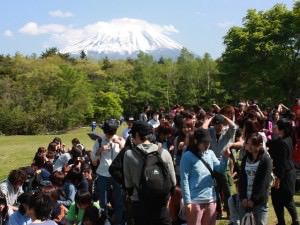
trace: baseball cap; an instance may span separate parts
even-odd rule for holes
[[[218,114],[214,116],[212,123],[215,124],[223,124],[224,122],[224,117],[222,115]]]
[[[146,122],[144,121],[135,121],[133,124],[133,125],[130,131],[129,130],[129,134],[135,133],[139,133],[139,135],[144,137],[148,135],[153,133],[152,126]]]
[[[116,131],[118,129],[119,125],[118,121],[115,119],[112,119],[105,121],[103,125],[101,127],[104,132],[104,133],[112,131]]]

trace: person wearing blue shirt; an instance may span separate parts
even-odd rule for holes
[[[199,224],[206,225],[214,225],[216,222],[216,195],[214,178],[208,168],[200,158],[201,157],[209,166],[212,171],[222,172],[226,170],[229,153],[227,149],[220,161],[218,159],[212,150],[209,149],[210,142],[211,138],[207,129],[200,128],[195,131],[194,136],[190,140],[190,145],[187,150],[183,155],[180,165],[181,185],[183,198],[185,206],[185,211],[188,225],[195,225]]]
[[[27,225],[31,223],[32,223],[31,218],[26,215],[26,210],[30,201],[31,194],[29,193],[23,193],[23,194],[19,196],[18,201],[20,204],[19,209],[15,212],[9,217],[8,225]]]

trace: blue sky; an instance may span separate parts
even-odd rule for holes
[[[202,55],[206,52],[210,53],[214,58],[219,57],[224,50],[223,41],[223,37],[226,33],[229,27],[235,25],[241,25],[242,19],[246,14],[247,9],[254,8],[260,10],[270,9],[275,3],[283,3],[292,8],[294,0],[201,0],[154,0],[150,1],[140,0],[76,0],[5,0],[1,2],[0,27],[0,54],[13,54],[17,52],[29,55],[33,53],[39,54],[46,48],[54,45],[53,39],[58,32],[64,32],[66,27],[70,27],[78,29],[100,21],[109,21],[113,19],[124,18],[133,18],[147,21],[149,23],[157,24],[162,26],[167,25],[173,25],[178,31],[178,33],[172,33],[168,36],[180,43],[198,55]],[[33,25],[38,25],[38,29]],[[30,26],[27,24],[31,22]]]

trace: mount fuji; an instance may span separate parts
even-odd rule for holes
[[[86,53],[87,57],[97,59],[106,57],[114,59],[136,58],[140,51],[151,55],[156,59],[162,56],[167,57],[174,58],[178,57],[183,46],[177,42],[171,39],[168,35],[171,33],[178,32],[172,25],[164,26],[149,23],[143,20],[125,18],[121,19],[116,19],[109,22],[99,22],[95,24],[87,26],[75,40],[67,42],[65,46],[61,49],[60,53],[68,53],[73,56],[78,57],[83,50]]]

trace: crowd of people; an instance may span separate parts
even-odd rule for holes
[[[296,168],[300,162],[300,99],[296,99],[294,107],[289,108],[282,104],[272,107],[262,109],[254,102],[241,102],[235,106],[227,105],[222,108],[215,104],[205,111],[201,106],[190,109],[177,105],[167,112],[164,108],[152,110],[150,106],[145,106],[144,111],[136,118],[129,116],[126,120],[127,126],[119,137],[117,133],[120,123],[115,119],[109,119],[101,125],[103,135],[96,135],[95,121],[92,128],[94,144],[90,151],[77,137],[72,140],[72,147],[68,150],[60,138],[56,138],[46,147],[38,147],[30,166],[12,170],[5,181],[0,183],[0,225],[27,225],[31,224],[48,225],[105,225],[111,224],[118,225],[205,225],[216,224],[216,219],[227,218],[232,225],[238,225],[246,213],[251,212],[257,225],[267,225],[269,212],[268,199],[271,197],[278,225],[285,225],[284,208],[288,210],[293,225],[299,224],[294,198],[296,183]]]

